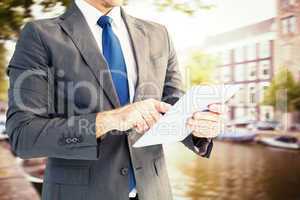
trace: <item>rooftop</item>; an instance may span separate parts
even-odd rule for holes
[[[205,41],[204,43],[204,47],[215,46],[225,45],[229,43],[247,39],[267,33],[272,32],[274,32],[275,18],[271,18],[266,20],[265,20],[258,23],[239,28],[231,31],[219,34],[213,36],[209,36]]]

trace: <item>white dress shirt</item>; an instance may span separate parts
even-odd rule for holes
[[[126,65],[128,81],[130,100],[130,102],[133,102],[135,92],[135,88],[137,81],[137,71],[136,64],[130,39],[128,31],[126,26],[121,15],[121,11],[120,7],[115,7],[106,15],[112,18],[112,27],[113,31],[119,39],[124,57]],[[82,13],[93,35],[101,53],[102,53],[102,29],[97,23],[99,18],[104,15],[103,13],[84,0],[75,0],[75,3]]]
[[[115,7],[106,15],[112,18],[112,27],[113,31],[119,39],[124,57],[126,65],[128,81],[130,100],[130,102],[133,102],[135,92],[135,88],[137,81],[137,74],[136,63],[134,58],[133,49],[130,40],[129,34],[126,26],[121,15],[120,7]],[[103,54],[102,47],[102,29],[97,23],[99,18],[104,15],[103,13],[84,0],[75,0],[75,3],[82,13],[93,35],[101,53]],[[135,188],[129,193],[129,197],[135,197],[137,192]]]

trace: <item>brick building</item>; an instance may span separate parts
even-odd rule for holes
[[[260,105],[264,95],[264,91],[267,89],[274,74],[274,42],[276,38],[276,18],[272,18],[262,22],[244,27],[225,33],[210,37],[208,37],[205,43],[205,49],[206,51],[219,57],[220,63],[217,67],[216,80],[219,80],[224,83],[237,84],[241,85],[241,91],[230,105],[231,112],[227,118],[234,119],[257,120],[273,120],[273,108],[269,106],[264,106]]]
[[[288,67],[294,74],[296,79],[300,80],[300,20],[300,0],[277,0],[277,15],[276,19],[277,27],[277,37],[275,45],[275,57],[276,71],[281,67]]]
[[[300,0],[277,0],[277,14],[276,18],[277,28],[277,37],[275,45],[275,71],[283,67],[287,68],[292,72],[296,79],[300,81]],[[282,118],[286,122],[285,126],[289,128],[293,126],[296,123],[300,124],[300,113],[296,112],[286,115],[282,115],[282,113],[277,112],[277,118]]]
[[[242,90],[230,104],[231,111],[228,117],[232,119],[261,120],[261,121],[274,120],[274,109],[269,106],[265,106],[261,105],[265,91],[268,87],[274,75],[280,68],[285,67],[289,68],[294,74],[296,79],[300,80],[300,0],[274,0],[277,5],[277,15],[273,18],[261,22],[224,33],[213,36],[207,38],[204,45],[204,49],[208,52],[219,57],[220,63],[217,67],[216,79],[224,83],[239,84],[242,86]]]

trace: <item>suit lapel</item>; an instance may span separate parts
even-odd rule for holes
[[[149,57],[150,56],[149,52],[148,36],[143,24],[138,21],[133,17],[130,16],[125,13],[123,9],[121,9],[121,13],[128,30],[131,41],[133,47],[133,51],[135,59],[137,64],[138,78],[135,93],[134,101],[138,101],[142,100],[146,93],[147,75],[147,69]]]
[[[84,60],[102,88],[110,101],[114,107],[120,107],[119,101],[112,79],[110,72],[104,57],[101,53],[86,21],[84,17],[77,6],[73,3],[68,9],[65,14],[61,16],[62,21],[61,21],[60,25],[62,28],[68,35],[76,46],[80,52]],[[77,68],[77,73],[79,73],[81,69]]]

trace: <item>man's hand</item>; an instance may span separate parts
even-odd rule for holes
[[[98,113],[96,120],[96,134],[97,138],[112,130],[126,131],[132,128],[134,128],[137,132],[142,134],[150,128],[159,120],[163,113],[167,112],[171,106],[169,104],[152,99],[148,99],[143,101],[134,103],[118,109],[106,112]]]
[[[217,137],[220,131],[220,123],[222,122],[221,115],[223,109],[220,104],[213,104],[209,106],[208,111],[200,112],[195,112],[192,117],[187,120],[187,127],[191,130],[193,135],[197,137],[208,138],[212,138]]]

